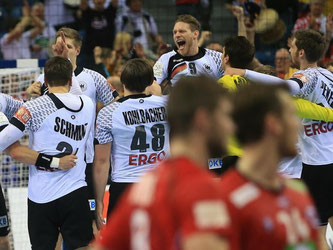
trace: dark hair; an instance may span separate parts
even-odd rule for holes
[[[283,109],[280,95],[281,91],[285,91],[287,94],[288,87],[285,85],[278,85],[272,86],[257,84],[250,84],[239,89],[234,96],[233,114],[232,115],[237,128],[236,134],[238,139],[241,144],[246,144],[256,142],[261,139],[264,133],[264,125],[265,117],[270,113],[281,116]]]
[[[171,90],[169,97],[167,108],[168,115],[168,119],[170,126],[172,135],[180,135],[188,133],[188,132],[191,127],[194,116],[198,109],[203,109],[212,114],[216,109],[221,98],[227,95],[227,91],[220,86],[216,81],[206,76],[192,77],[189,76],[181,78]]]
[[[51,86],[64,86],[68,84],[72,77],[73,68],[71,62],[67,59],[62,57],[56,56],[48,60],[45,65],[44,72],[46,82]]]
[[[145,60],[137,58],[136,59],[132,59],[128,61],[125,65],[123,70],[121,74],[121,81],[128,90],[133,91],[139,92],[143,92],[147,86],[150,86],[153,82],[154,78],[153,69],[151,65]]]
[[[191,31],[195,31],[196,30],[200,31],[201,27],[200,22],[194,17],[190,15],[184,14],[186,15],[181,15],[177,16],[177,18],[175,22],[175,23],[179,22],[183,22],[189,24]]]
[[[80,35],[76,30],[67,27],[63,27],[59,29],[56,34],[56,39],[61,36],[61,31],[64,32],[64,36],[67,38],[72,39],[74,40],[74,44],[76,48],[81,47],[82,45],[82,39]]]
[[[318,61],[323,55],[325,51],[326,44],[324,36],[319,33],[320,32],[313,30],[309,29],[307,30],[300,30],[295,32],[293,36],[296,40],[295,43],[298,50],[298,51],[302,49],[305,51],[305,56],[308,62],[313,63]]]
[[[252,61],[254,57],[255,52],[255,48],[254,47],[245,37],[241,36],[237,36],[235,37],[231,37],[226,39],[224,45],[225,50],[224,48],[225,55],[223,56],[229,56],[229,62],[231,67],[246,69],[248,66]]]

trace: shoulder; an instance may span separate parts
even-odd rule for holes
[[[83,68],[83,72],[93,77],[94,80],[105,81],[106,81],[105,77],[99,73],[93,70],[85,68]]]
[[[255,201],[260,197],[261,192],[260,188],[253,183],[248,181],[244,178],[235,170],[230,170],[222,176],[220,184],[223,188],[221,189],[222,195],[225,199],[229,201],[235,208],[241,209],[245,207]]]
[[[204,49],[205,51],[206,56],[211,57],[216,63],[220,62],[219,63],[223,62],[221,61],[222,59],[222,53],[220,52],[204,48],[206,49]]]
[[[207,55],[213,56],[217,56],[221,57],[222,55],[222,53],[218,51],[213,50],[205,48],[203,49],[205,50]]]
[[[122,103],[118,102],[114,102],[102,108],[98,114],[98,116],[111,116],[119,107]]]
[[[173,56],[177,54],[175,50],[172,50],[172,51],[162,54],[158,61],[166,61],[168,60]]]

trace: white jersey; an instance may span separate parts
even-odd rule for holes
[[[292,157],[283,158],[280,162],[278,166],[278,172],[284,175],[285,177],[290,178],[294,178],[299,179],[301,178],[302,168],[302,160],[301,155],[299,142],[298,144],[297,142],[296,147],[298,152],[297,156],[290,158]]]
[[[9,120],[24,102],[22,100],[18,100],[9,95],[0,93],[0,112],[4,113],[7,117]]]
[[[203,48],[199,48],[199,51],[197,55],[193,56],[184,57],[174,50],[170,52],[163,54],[155,64],[154,67],[154,76],[160,85],[166,79],[171,82],[172,86],[183,76],[193,76],[204,75],[209,76],[217,80],[223,76],[224,72],[222,68],[222,53],[216,51]]]
[[[108,84],[106,79],[100,74],[95,71],[91,70],[78,66],[77,67],[74,72],[75,75],[83,94],[91,98],[96,108],[97,101],[101,102],[105,105],[109,104],[114,98],[114,94],[117,92],[113,92]],[[86,158],[87,163],[93,163],[94,153],[93,139],[88,143],[88,147]],[[48,88],[44,84],[44,73],[38,77],[37,81],[39,81],[43,84],[42,89],[42,94],[48,93]],[[92,133],[92,139],[94,136],[94,128],[91,133]]]
[[[331,122],[316,121],[307,119],[302,119],[302,126],[299,137],[300,141],[300,147],[302,154],[302,162],[309,165],[324,165],[333,163],[333,123]],[[301,87],[301,89],[297,96],[308,100],[312,102],[326,107],[333,108],[333,74],[327,70],[319,67],[317,68],[310,68],[298,71],[294,73],[291,79],[297,81]]]
[[[31,149],[49,155],[59,157],[70,154],[76,154],[78,158],[76,166],[69,170],[51,169],[46,169],[34,166],[30,166],[29,171],[29,176],[28,195],[29,199],[37,203],[46,203],[59,198],[83,186],[86,186],[85,177],[85,171],[86,165],[84,158],[87,141],[94,124],[94,106],[90,98],[83,95],[77,96],[67,93],[63,94],[52,94],[43,96],[24,104],[15,114],[11,120],[9,125],[0,133],[0,150],[2,150],[15,141],[24,135],[25,131],[29,131],[29,145]]]
[[[112,143],[111,156],[112,171],[111,178],[113,182],[126,182],[130,183],[137,182],[140,176],[164,159],[169,153],[169,127],[167,122],[166,107],[166,97],[139,95],[133,95],[122,98],[103,108],[99,113],[97,119],[97,126],[95,139],[95,143],[102,144]]]

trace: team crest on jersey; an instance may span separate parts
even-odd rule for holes
[[[211,68],[208,64],[204,64],[204,69],[205,67],[206,72],[211,73],[212,73],[212,69]]]
[[[87,90],[87,83],[86,82],[80,81],[79,83],[80,87],[83,92]]]
[[[24,124],[25,124],[31,119],[31,115],[29,111],[24,107],[22,106],[16,113],[14,116],[20,121]]]
[[[301,73],[297,73],[295,74],[291,77],[296,78],[297,78],[301,80],[303,84],[307,83],[309,81],[308,77]]]

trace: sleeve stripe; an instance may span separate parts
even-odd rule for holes
[[[297,82],[300,88],[302,88],[303,87],[303,83],[300,79],[296,78],[291,78],[288,80],[292,80]]]
[[[14,117],[12,117],[10,121],[11,124],[17,127],[17,128],[23,132],[25,129],[25,125],[20,121],[18,119]]]
[[[9,125],[7,124],[5,125],[0,126],[0,132],[6,127]]]

